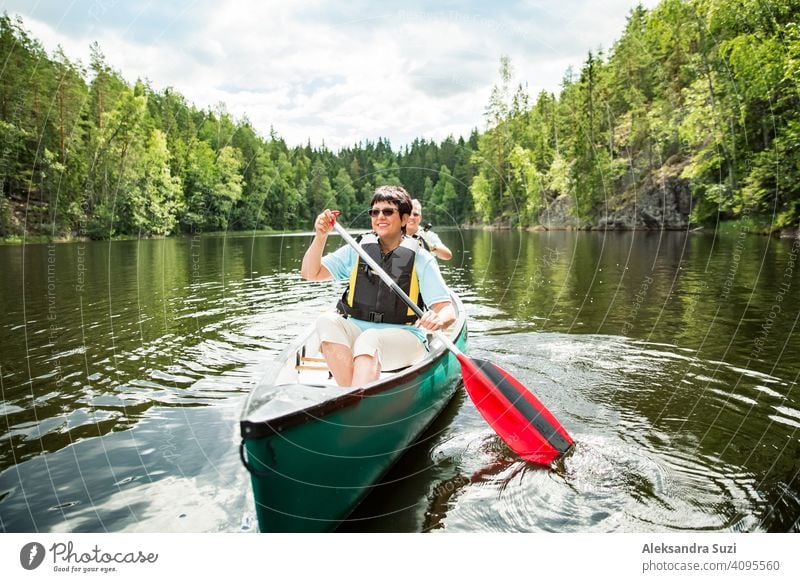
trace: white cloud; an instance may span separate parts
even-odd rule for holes
[[[394,7],[369,3],[343,8],[327,1],[310,4],[269,3],[243,0],[234,3],[196,2],[167,14],[165,7],[144,9],[123,18],[113,5],[82,29],[76,14],[41,20],[21,9],[25,25],[50,50],[60,43],[69,56],[88,62],[89,45],[96,40],[112,66],[131,82],[137,77],[149,79],[157,91],[171,85],[199,107],[212,107],[223,101],[234,116],[247,116],[264,135],[272,125],[289,144],[324,143],[334,148],[381,136],[400,146],[419,136],[440,140],[450,133],[466,137],[473,127],[483,128],[483,111],[496,78],[500,55],[510,55],[519,81],[526,82],[534,95],[541,89],[557,91],[567,66],[579,67],[587,52],[602,44],[607,49],[620,34],[633,0],[508,3],[490,11],[484,6],[454,10],[419,8],[410,2]]]

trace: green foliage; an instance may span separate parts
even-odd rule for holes
[[[471,187],[475,208],[479,218],[485,222],[490,221],[494,213],[494,209],[492,203],[492,186],[482,172],[474,178]]]
[[[527,203],[523,207],[521,215],[523,223],[529,223],[532,217],[538,216],[539,212],[545,208],[547,204],[543,177],[537,168],[535,154],[535,150],[525,148],[516,144],[509,157],[513,178],[523,186],[523,196]]]
[[[240,173],[241,163],[236,150],[231,146],[225,146],[216,154],[207,141],[194,141],[190,148],[184,183],[184,190],[186,194],[186,209],[182,221],[184,225],[194,232],[201,231],[222,231],[227,229],[234,203],[238,201],[242,192],[242,177]]]
[[[333,183],[333,188],[335,192],[338,208],[344,216],[353,217],[353,212],[356,208],[356,192],[349,174],[344,168],[340,168],[335,177]]]
[[[162,131],[155,129],[151,133],[137,165],[127,190],[131,227],[143,234],[166,235],[170,234],[176,226],[179,214],[183,207],[180,179],[171,175],[166,138]]]
[[[20,21],[0,16],[0,60],[3,64],[0,88],[0,236],[7,237],[26,231],[105,238],[122,235],[161,236],[179,231],[196,233],[233,229],[305,229],[322,206],[338,207],[348,216],[368,226],[363,210],[377,184],[404,184],[416,196],[433,197],[435,184],[445,213],[459,221],[470,220],[473,210],[468,187],[475,172],[470,160],[477,143],[477,132],[467,142],[450,137],[440,144],[420,139],[396,154],[387,140],[370,141],[333,153],[324,148],[290,147],[272,131],[265,137],[258,134],[246,119],[235,121],[221,103],[209,111],[199,111],[171,88],[157,93],[144,81],[129,85],[106,60],[97,44],[92,45],[88,72],[58,49],[51,58],[27,32]]]
[[[443,164],[440,168],[436,185],[431,188],[429,195],[426,196],[426,218],[441,224],[452,225],[455,217],[459,210],[458,205],[458,198],[455,187],[453,177],[447,166]]]
[[[564,195],[569,196],[574,195],[574,185],[572,181],[573,172],[568,161],[557,153],[544,176],[545,189],[550,192],[556,197]]]
[[[335,194],[331,186],[330,180],[327,175],[325,165],[321,160],[317,160],[312,167],[311,176],[307,186],[307,192],[305,197],[311,204],[314,209],[334,208],[338,207]]]
[[[16,234],[13,223],[11,202],[4,196],[0,196],[0,237],[6,238]]]
[[[520,223],[535,223],[553,198],[569,193],[577,215],[591,222],[611,199],[624,193],[633,184],[653,180],[665,166],[677,165],[691,185],[693,201],[692,221],[701,222],[739,216],[746,212],[775,215],[774,229],[798,224],[800,201],[800,32],[797,21],[800,5],[797,0],[766,2],[759,0],[664,0],[650,12],[639,6],[631,11],[625,29],[607,56],[590,52],[578,75],[568,70],[560,96],[540,95],[532,108],[519,110],[514,107],[527,99],[509,99],[511,64],[502,58],[499,83],[492,92],[487,109],[487,131],[481,136],[472,159],[478,171],[470,186],[478,217],[488,222],[509,213],[509,201],[518,200]]]
[[[273,131],[262,137],[246,119],[235,120],[221,103],[210,110],[198,110],[171,88],[156,92],[145,82],[128,83],[111,67],[95,43],[86,69],[59,50],[49,56],[17,19],[0,18],[0,237],[37,233],[105,238],[120,235],[159,236],[173,233],[243,229],[308,229],[315,214],[324,207],[338,207],[352,226],[369,227],[364,211],[377,184],[402,184],[426,207],[426,216],[440,224],[475,222],[535,225],[558,197],[568,197],[582,222],[591,223],[605,211],[611,200],[675,167],[691,184],[694,223],[762,214],[777,228],[797,226],[800,209],[800,0],[664,0],[650,11],[638,6],[632,9],[619,39],[606,51],[592,50],[578,71],[566,70],[560,94],[541,92],[532,100],[524,81],[516,81],[510,58],[500,58],[499,77],[486,106],[484,131],[436,142],[418,138],[397,152],[385,138],[330,152],[326,147],[290,147]]]

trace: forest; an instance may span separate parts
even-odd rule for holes
[[[272,128],[266,135],[245,118],[234,119],[221,104],[210,110],[199,109],[171,88],[155,88],[145,81],[127,82],[94,44],[88,66],[71,59],[60,48],[50,55],[26,30],[22,20],[3,14],[0,24],[0,238],[17,241],[36,234],[58,239],[169,235],[184,233],[307,229],[319,209],[334,206],[366,227],[365,205],[377,183],[401,183],[426,206],[426,219],[444,225],[535,227],[550,208],[561,199],[586,228],[596,225],[605,212],[631,203],[641,185],[670,174],[688,185],[692,201],[688,219],[697,226],[756,216],[767,231],[797,227],[800,214],[800,0],[665,0],[650,10],[635,6],[613,46],[590,52],[578,71],[565,70],[560,92],[530,95],[525,80],[515,80],[513,63],[506,57],[499,58],[499,75],[481,119],[469,136],[452,136],[440,142],[417,139],[395,151],[387,139],[368,140],[334,151],[322,146],[290,147]]]

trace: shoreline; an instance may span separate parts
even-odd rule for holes
[[[532,233],[557,231],[614,232],[670,232],[711,233],[716,232],[723,233],[735,230],[743,222],[742,218],[721,222],[715,226],[696,226],[688,228],[628,228],[592,226],[579,227],[569,226],[555,228],[538,225],[524,227],[507,225],[466,224],[459,226],[447,226],[439,227],[435,230],[442,232],[456,230],[523,231]],[[106,239],[92,239],[88,237],[70,236],[53,237],[49,235],[35,234],[26,237],[14,236],[0,239],[0,245],[5,246],[32,244],[53,244],[168,239],[197,236],[198,233],[180,233],[169,235],[149,236],[121,235]],[[237,238],[248,237],[279,236],[293,236],[314,235],[310,230],[288,230],[284,231],[266,230],[257,231],[217,231],[199,234],[202,238],[225,237]],[[782,239],[800,239],[800,228],[788,228],[772,231],[762,228],[750,228],[743,231],[748,234],[764,236],[772,236]]]

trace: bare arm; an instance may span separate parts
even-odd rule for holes
[[[443,244],[434,244],[431,250],[437,257],[443,260],[451,260],[453,256],[452,252],[447,246]]]
[[[434,233],[430,231],[429,235],[434,241],[426,241],[428,244],[430,252],[439,259],[446,260],[451,260],[453,256],[452,251],[447,246],[443,244],[440,238]],[[426,235],[422,234],[423,238]]]
[[[300,272],[302,277],[307,280],[320,281],[331,279],[331,274],[321,261],[328,235],[332,229],[335,218],[334,214],[328,209],[327,209],[317,217],[315,224],[315,234],[311,244],[304,255]]]

